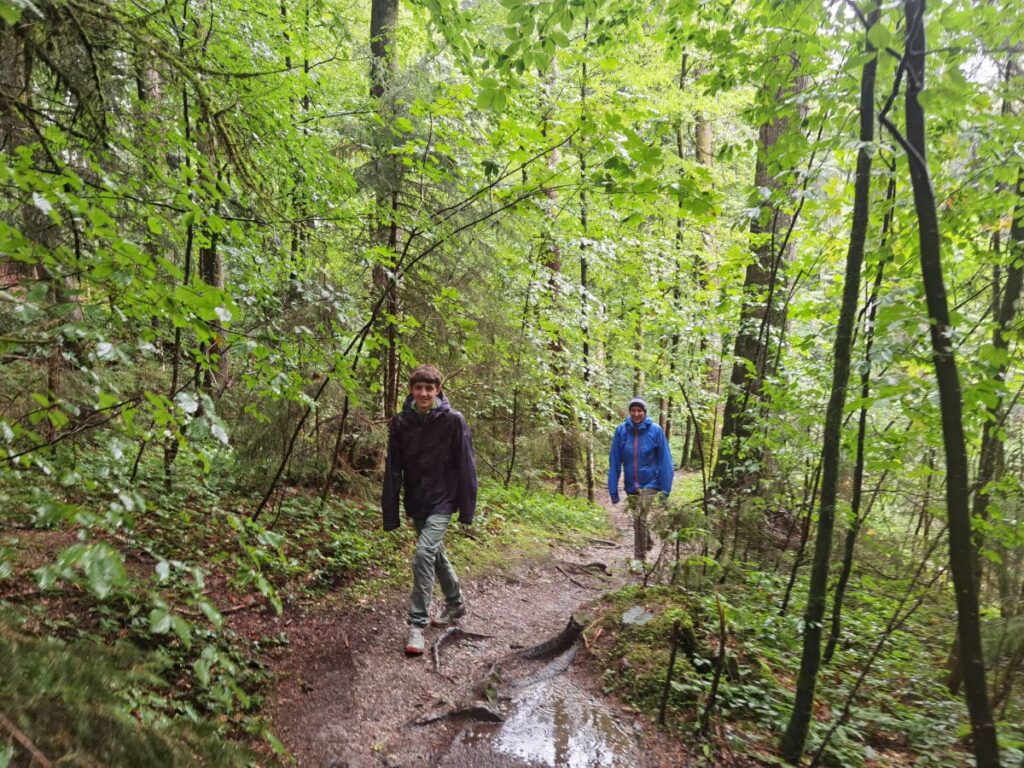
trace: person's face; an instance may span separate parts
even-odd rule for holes
[[[433,406],[437,395],[439,391],[439,387],[435,384],[431,382],[414,382],[410,387],[410,393],[414,400],[417,409],[423,412],[430,410]]]
[[[632,422],[638,424],[643,421],[646,415],[646,411],[640,406],[635,405],[629,408],[629,414]]]

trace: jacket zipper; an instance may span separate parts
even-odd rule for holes
[[[638,448],[639,432],[634,426],[634,434],[633,455],[635,488],[639,491],[638,454]]]

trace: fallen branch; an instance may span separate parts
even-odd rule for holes
[[[617,543],[607,540],[600,539],[588,537],[585,537],[585,540],[593,544],[609,548],[616,548],[619,546]]]
[[[560,566],[556,565],[556,569],[571,582],[581,588],[586,589],[590,589],[590,587],[580,582],[571,576]]]
[[[459,639],[488,639],[494,636],[490,635],[467,631],[456,625],[453,625],[446,629],[441,635],[433,647],[433,651],[435,663],[435,671],[440,673],[441,665],[441,650],[443,645],[447,642]]]
[[[262,605],[264,601],[261,597],[223,609],[217,609],[220,615],[229,615]],[[179,613],[189,618],[202,618],[207,615],[200,611],[196,611],[185,609],[180,609]]]
[[[30,754],[34,761],[44,768],[50,768],[53,764],[16,725],[0,711],[0,723],[23,748]]]

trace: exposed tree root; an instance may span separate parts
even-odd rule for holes
[[[578,646],[574,644],[547,664],[529,676],[513,682],[513,687],[517,689],[526,687],[552,678],[566,671],[576,656]]]
[[[560,566],[556,565],[555,568],[572,583],[581,588],[586,589],[593,589],[589,587],[571,576]]]
[[[442,646],[447,642],[453,642],[459,639],[488,639],[494,636],[467,631],[456,625],[447,628],[441,635],[433,646],[433,652],[435,664],[435,671],[440,673],[441,665],[441,654]]]
[[[442,712],[434,712],[411,722],[411,725],[422,726],[446,719],[467,718],[490,722],[504,722],[506,716],[498,703],[511,700],[508,691],[523,688],[552,678],[566,671],[576,656],[578,641],[585,627],[572,615],[566,626],[560,633],[544,642],[521,651],[509,654],[493,662],[484,676],[473,685],[469,693],[470,698]],[[493,636],[467,631],[456,625],[446,629],[438,639],[433,648],[435,669],[439,674],[441,669],[441,655],[444,645],[459,639],[485,639]],[[505,662],[542,659],[552,657],[549,662],[532,673],[517,680],[510,680],[505,677],[501,665]]]
[[[610,576],[611,572],[607,565],[603,562],[599,561],[595,561],[585,564],[563,561],[563,564],[569,572],[577,574]]]
[[[584,626],[576,620],[575,616],[571,616],[565,628],[557,635],[544,642],[521,651],[518,655],[524,659],[537,659],[562,653],[573,646],[582,633]]]
[[[444,712],[426,715],[412,722],[412,725],[423,726],[446,719],[468,718],[490,722],[500,723],[505,721],[505,714],[490,703],[478,701],[464,702]]]

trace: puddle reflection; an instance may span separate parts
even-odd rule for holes
[[[559,768],[610,768],[635,765],[636,761],[631,738],[599,704],[571,683],[563,679],[555,679],[532,687],[517,697],[514,712],[502,726],[494,738],[494,748],[499,752],[530,763]]]

